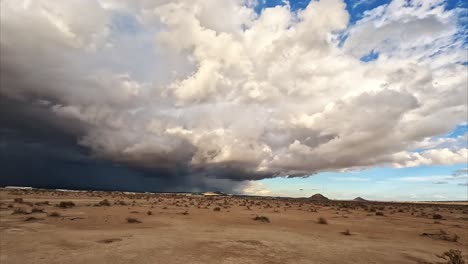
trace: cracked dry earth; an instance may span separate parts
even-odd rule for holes
[[[203,197],[157,194],[133,194],[92,192],[15,191],[2,189],[0,193],[0,264],[19,263],[175,263],[296,263],[437,263],[444,260],[435,256],[451,249],[459,249],[466,260],[468,252],[468,204],[430,204],[351,202],[314,202],[303,199],[279,199],[235,197]],[[68,208],[56,207],[62,201],[72,201],[75,205]],[[271,222],[253,221],[256,215],[267,217]],[[318,224],[318,217],[326,218],[327,224]],[[128,217],[137,219],[141,223],[128,223]],[[434,214],[440,214],[442,219],[434,220]],[[348,228],[351,235],[343,235]],[[55,211],[59,216],[49,216]],[[375,215],[382,211],[383,216]],[[33,213],[33,208],[40,209]],[[439,236],[442,229],[444,236]]]

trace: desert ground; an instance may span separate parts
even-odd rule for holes
[[[444,252],[452,252],[451,258],[456,258],[459,250],[464,259],[468,259],[468,205],[455,203],[405,203],[313,200],[309,199],[245,197],[239,196],[205,196],[174,194],[136,194],[117,192],[68,192],[40,190],[18,190],[0,189],[0,263],[113,263],[266,263],[452,263]]]

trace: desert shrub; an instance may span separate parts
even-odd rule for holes
[[[438,255],[436,256],[447,261],[446,263],[449,264],[465,264],[465,262],[462,255],[460,250],[458,250],[450,249],[450,250],[445,252],[441,255]]]
[[[346,231],[341,232],[343,235],[350,236],[351,234],[349,230],[349,229],[344,230]]]
[[[31,202],[29,202],[23,201],[22,204],[27,205],[32,207],[35,205]]]
[[[215,211],[221,211],[221,208],[220,207],[216,207],[212,210]]]
[[[426,236],[434,239],[443,240],[451,242],[457,242],[459,238],[457,234],[450,234],[445,231],[441,229],[438,233],[422,233],[421,236]]]
[[[152,211],[148,211],[147,214],[148,215],[152,215]]]
[[[398,209],[398,212],[403,213],[405,211],[402,209]]]
[[[321,224],[328,224],[327,220],[325,218],[321,217],[318,218],[318,223]]]
[[[370,207],[369,212],[376,212],[376,209],[375,208],[371,208]]]
[[[61,201],[57,206],[57,207],[64,208],[70,208],[75,206],[75,204],[71,201]]]
[[[34,207],[31,212],[32,213],[44,213],[44,209],[42,208],[40,208]]]
[[[12,215],[21,214],[28,214],[30,213],[25,210],[26,209],[20,208],[15,208],[13,212],[12,211]]]
[[[378,216],[384,216],[384,213],[379,211],[380,212],[376,212],[375,215]]]
[[[111,206],[111,203],[106,199],[103,200],[98,203],[99,206]]]
[[[29,217],[24,220],[25,221],[27,222],[32,221],[42,220],[44,219],[33,217]]]
[[[17,203],[23,203],[23,198],[14,198],[14,202]]]
[[[125,220],[127,220],[127,223],[141,223],[141,221],[136,218],[133,218],[129,217]]]
[[[42,205],[49,205],[49,202],[47,201],[43,201],[41,202],[37,202],[34,204],[39,206]]]
[[[263,222],[270,223],[270,221],[268,217],[264,216],[258,216],[258,215],[254,218],[253,219],[253,220]]]
[[[60,217],[61,216],[60,213],[56,212],[52,212],[47,215],[50,217]]]
[[[439,214],[433,214],[433,219],[439,220],[444,218],[443,217],[443,216]]]
[[[182,215],[188,215],[189,214],[188,210],[187,210],[183,212]]]
[[[116,205],[120,205],[124,206],[128,204],[123,201],[119,200],[118,200],[113,203]]]

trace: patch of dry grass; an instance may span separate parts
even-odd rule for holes
[[[257,216],[253,218],[253,220],[263,222],[270,223],[270,221],[268,217],[264,216],[258,216],[257,214]]]
[[[134,218],[128,217],[127,219],[126,217],[127,223],[143,223],[141,221],[136,218]]]
[[[328,224],[327,220],[323,217],[319,217],[318,219],[318,223],[320,224],[324,224],[324,225]]]
[[[447,261],[446,263],[449,264],[465,264],[461,251],[459,250],[449,249],[451,250],[447,251],[440,255],[438,255],[436,256]]]

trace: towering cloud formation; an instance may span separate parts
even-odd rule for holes
[[[445,10],[442,2],[437,0],[404,1],[398,0],[366,12],[360,20],[350,24],[345,4],[339,0],[312,1],[304,10],[292,11],[288,5],[266,8],[258,15],[254,10],[255,2],[246,0],[153,1],[88,0],[84,1],[2,0],[1,4],[1,90],[3,114],[19,132],[23,120],[14,120],[17,112],[29,112],[41,126],[49,126],[75,139],[78,146],[90,150],[93,158],[158,172],[190,185],[202,182],[208,185],[216,179],[252,180],[278,176],[303,176],[319,172],[387,165],[400,167],[433,164],[449,164],[467,161],[467,144],[448,144],[432,137],[446,133],[467,119],[467,61],[459,9]]]

